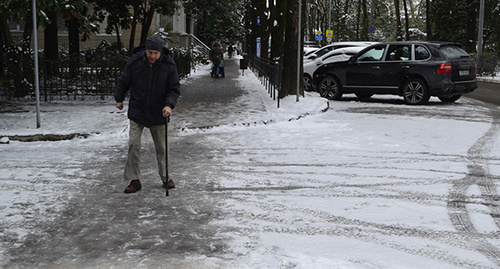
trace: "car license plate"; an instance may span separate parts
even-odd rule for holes
[[[468,70],[459,70],[459,75],[462,76],[468,76],[470,73],[470,71]]]

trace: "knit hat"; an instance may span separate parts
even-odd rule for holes
[[[154,35],[149,37],[148,37],[145,44],[145,48],[149,50],[155,50],[161,52],[164,46],[163,42],[158,36]]]

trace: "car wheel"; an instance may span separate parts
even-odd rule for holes
[[[305,74],[304,73],[303,82],[304,91],[311,91],[312,89],[312,79],[309,75]]]
[[[372,95],[373,97],[373,94],[361,93],[355,93],[356,96],[360,99],[367,99],[371,97]]]
[[[425,104],[429,101],[430,95],[429,91],[426,84],[420,79],[414,78],[410,78],[405,84],[403,88],[403,96],[406,104],[413,105],[420,105]]]
[[[326,76],[320,81],[318,89],[321,96],[326,98],[330,100],[337,100],[341,99],[343,93],[342,93],[338,82],[334,77],[330,76]]]
[[[438,97],[442,102],[449,103],[454,102],[461,98],[461,94],[457,95],[447,96],[438,96]]]

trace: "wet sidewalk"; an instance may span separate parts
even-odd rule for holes
[[[181,95],[177,108],[176,106],[173,125],[181,128],[208,128],[216,126],[231,124],[237,124],[241,121],[246,118],[248,114],[265,112],[265,107],[263,103],[251,103],[245,102],[243,98],[247,93],[242,87],[242,83],[239,78],[243,75],[239,68],[239,61],[240,57],[233,57],[229,60],[226,56],[225,63],[225,77],[213,78],[210,74],[210,65],[203,66],[190,77],[186,79],[181,87]],[[248,76],[250,71],[246,70]]]
[[[56,142],[11,143],[2,147],[4,166],[0,171],[0,182],[3,192],[3,210],[8,217],[0,222],[1,260],[0,267],[11,268],[164,268],[199,268],[199,264],[207,264],[206,257],[221,256],[226,248],[223,239],[216,236],[217,229],[209,224],[224,214],[217,209],[218,197],[206,191],[211,185],[210,177],[216,172],[213,165],[213,150],[203,146],[203,139],[195,135],[186,137],[175,134],[183,128],[200,128],[228,124],[232,114],[251,110],[252,104],[231,104],[244,93],[236,81],[238,75],[237,60],[226,60],[226,78],[214,79],[205,69],[185,80],[181,86],[182,96],[172,118],[170,143],[171,167],[170,174],[177,184],[177,188],[170,191],[170,196],[166,198],[157,171],[153,145],[148,130],[144,132],[142,153],[143,189],[137,193],[127,195],[122,192],[127,184],[122,178],[126,155],[127,131],[121,127],[118,133],[112,135],[113,142],[99,135],[90,138]],[[118,127],[126,122],[125,115],[114,110],[110,101],[108,111]],[[48,117],[51,105],[45,105],[44,110]],[[38,148],[38,155],[32,154],[33,147]],[[15,175],[8,172],[16,173],[17,169],[25,175]],[[9,131],[15,133],[15,123]]]

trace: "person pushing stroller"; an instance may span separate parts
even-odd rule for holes
[[[221,74],[223,78],[224,76],[224,65],[223,67],[224,62],[223,55],[223,51],[219,42],[218,43],[217,41],[212,44],[212,48],[210,52],[210,59],[213,65],[212,67],[212,71],[211,73],[212,77],[218,78],[219,74]]]

